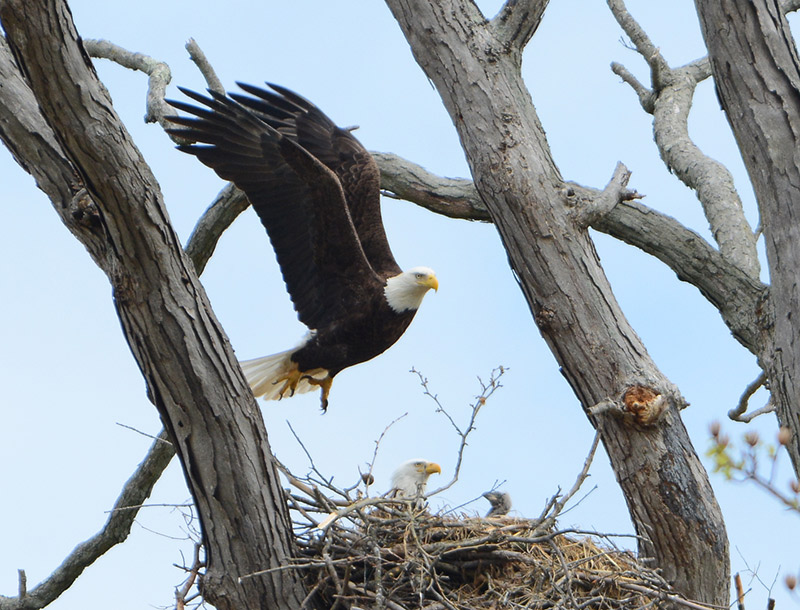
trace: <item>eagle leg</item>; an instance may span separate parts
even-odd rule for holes
[[[332,386],[332,377],[328,375],[321,379],[315,378],[309,375],[302,376],[302,378],[307,380],[309,384],[316,385],[321,387],[321,407],[324,413],[327,411],[328,403],[328,398],[331,386]]]
[[[289,391],[289,397],[293,397],[298,384],[303,377],[302,373],[295,364],[284,376],[280,377],[273,382],[274,385],[283,382],[285,383],[279,392],[279,397],[281,400],[288,389]]]

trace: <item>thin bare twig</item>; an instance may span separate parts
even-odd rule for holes
[[[369,488],[371,484],[371,481],[374,464],[377,458],[377,454],[380,446],[380,444],[387,433],[396,423],[407,416],[409,412],[406,412],[396,418],[387,425],[381,433],[379,437],[375,442],[375,446],[372,457],[368,464],[368,469],[364,476],[362,473],[362,478],[364,479],[365,487],[365,493],[369,494]]]
[[[728,413],[728,417],[734,421],[747,422],[751,421],[755,416],[751,414],[750,417],[743,417],[747,410],[750,398],[761,388],[765,386],[767,380],[766,373],[762,371],[758,377],[754,381],[747,385],[735,409],[731,409]],[[759,415],[763,410],[761,408]]]
[[[430,391],[428,379],[420,372],[412,368],[410,372],[415,373],[419,378],[423,389],[423,393],[434,401],[437,406],[436,412],[441,413],[447,418],[461,439],[457,454],[457,458],[452,479],[447,483],[427,495],[435,495],[453,486],[458,480],[459,475],[468,436],[475,429],[474,425],[478,414],[489,398],[502,386],[498,381],[509,369],[499,366],[491,372],[489,381],[485,383],[478,377],[481,388],[481,392],[471,406],[471,415],[466,429],[462,431],[442,405],[437,396]]]
[[[195,598],[197,594],[190,596],[189,594],[191,590],[195,585],[200,575],[201,569],[205,567],[205,563],[201,558],[202,544],[196,543],[194,549],[193,561],[190,568],[184,568],[189,573],[187,578],[180,589],[176,589],[176,610],[184,610],[188,602]]]

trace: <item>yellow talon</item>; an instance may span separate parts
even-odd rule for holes
[[[332,383],[332,377],[326,375],[324,378],[320,379],[315,378],[309,375],[302,376],[302,378],[307,380],[309,384],[316,385],[321,387],[321,407],[324,413],[327,411],[328,403],[328,397]]]
[[[298,384],[303,377],[303,376],[295,364],[292,369],[284,376],[277,379],[274,384],[285,382],[279,393],[279,399],[283,398],[286,391],[290,390],[289,398],[293,396]]]

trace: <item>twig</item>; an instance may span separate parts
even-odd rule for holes
[[[367,495],[371,484],[370,481],[370,477],[372,477],[373,468],[376,460],[380,444],[390,428],[394,426],[399,421],[407,416],[409,412],[406,412],[396,418],[387,425],[381,433],[379,437],[375,442],[375,446],[372,457],[368,465],[368,470],[366,474],[366,478],[364,480]]]
[[[185,47],[189,54],[190,58],[196,65],[206,81],[208,88],[218,93],[224,94],[225,90],[213,67],[200,47],[194,39],[190,38]]]
[[[27,578],[25,570],[19,568],[18,573],[18,596],[21,600],[27,596]]]
[[[171,441],[165,438],[162,438],[157,435],[152,435],[131,426],[118,422],[116,422],[116,425],[133,431],[143,436],[166,443],[171,444]]]
[[[502,386],[499,382],[500,378],[510,369],[500,366],[492,370],[489,381],[485,383],[478,377],[481,388],[481,392],[471,406],[471,413],[467,428],[463,431],[444,408],[436,395],[430,391],[428,379],[419,371],[413,368],[409,371],[418,375],[423,389],[423,393],[434,401],[437,406],[436,412],[441,413],[446,417],[461,438],[454,470],[454,474],[451,481],[427,495],[431,496],[437,494],[453,486],[458,480],[464,452],[467,444],[468,435],[475,429],[474,425],[478,414],[489,398]]]
[[[756,416],[752,415],[748,418],[743,417],[748,407],[749,400],[760,388],[765,386],[767,379],[766,373],[762,371],[754,381],[747,385],[741,396],[736,408],[732,409],[728,412],[728,417],[733,420],[743,422],[752,420]]]
[[[191,589],[195,584],[199,576],[200,571],[204,564],[200,557],[202,545],[197,543],[194,548],[194,554],[192,566],[188,571],[189,575],[184,584],[180,589],[176,589],[176,610],[183,610],[186,606],[187,601],[195,597],[187,597]]]
[[[540,518],[542,528],[552,527],[555,523],[556,518],[562,513],[566,504],[578,491],[589,475],[589,470],[600,441],[600,433],[596,433],[589,451],[582,468],[577,477],[571,489],[559,500],[559,493],[555,494],[548,503],[543,513]]]

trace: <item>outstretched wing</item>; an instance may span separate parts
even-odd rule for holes
[[[171,122],[182,127],[170,129],[170,133],[196,143],[177,146],[180,150],[193,155],[224,179],[232,182],[246,194],[266,229],[276,254],[287,288],[300,320],[311,329],[321,328],[342,317],[363,300],[365,291],[379,288],[383,283],[369,263],[359,241],[348,211],[340,181],[332,171],[294,141],[280,133],[240,104],[220,94],[211,91],[211,98],[181,88],[184,93],[203,107],[170,100],[172,106],[194,116],[190,117],[169,117]]]
[[[350,131],[338,127],[316,106],[296,93],[274,84],[267,83],[273,91],[242,83],[236,83],[251,96],[234,93],[230,94],[232,98],[250,109],[260,118],[284,135],[296,142],[334,172],[340,180],[352,220],[368,260],[375,270],[386,277],[396,275],[401,271],[391,252],[382,221],[380,206],[380,174],[374,159]]]

